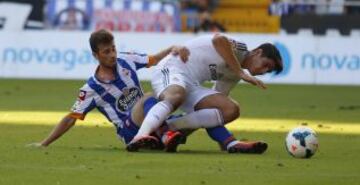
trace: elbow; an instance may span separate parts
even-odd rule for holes
[[[223,45],[229,42],[226,36],[225,36],[221,34],[215,34],[212,40],[213,45],[216,47],[220,47],[225,46]]]

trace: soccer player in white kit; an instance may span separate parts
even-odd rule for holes
[[[185,63],[181,62],[178,57],[169,55],[162,60],[157,66],[151,81],[154,92],[159,101],[149,112],[145,118],[142,125],[137,134],[130,143],[127,148],[133,151],[139,150],[137,142],[148,136],[151,132],[158,128],[165,120],[168,124],[170,129],[177,130],[187,128],[219,128],[224,129],[223,125],[236,119],[239,115],[239,106],[233,101],[227,97],[230,91],[241,79],[252,84],[264,89],[266,88],[262,81],[253,76],[259,75],[274,71],[279,74],[282,70],[283,66],[280,54],[274,45],[267,43],[261,45],[252,51],[248,51],[246,45],[240,42],[230,39],[223,35],[215,34],[216,35],[202,36],[191,40],[184,45],[190,52],[189,60]],[[241,142],[230,138],[230,141],[224,141],[225,146],[229,151],[235,146],[234,152],[253,153],[262,153],[267,149],[267,144],[262,142]],[[178,125],[172,127],[172,120],[167,120],[168,115],[179,107],[188,114],[184,116],[173,120],[179,122],[179,119],[183,120],[182,124]],[[216,81],[212,90],[201,86],[203,82],[212,80]],[[223,140],[229,140],[229,138],[223,138]],[[247,69],[248,73],[243,70]]]

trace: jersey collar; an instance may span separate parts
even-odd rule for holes
[[[110,81],[104,81],[98,78],[97,77],[97,73],[99,69],[99,67],[98,65],[93,76],[96,81],[100,83],[107,84],[111,84],[115,82],[120,78],[118,72],[118,65],[117,63],[114,69],[114,71],[115,79]]]

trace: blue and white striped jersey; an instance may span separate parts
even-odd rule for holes
[[[111,122],[117,126],[122,127],[129,115],[132,108],[135,104],[143,95],[143,91],[136,73],[136,70],[146,67],[149,63],[149,58],[147,55],[134,53],[121,53],[118,56],[116,68],[116,80],[109,82],[102,82],[96,78],[95,74],[89,78],[86,84],[80,89],[80,93],[78,98],[71,110],[71,116],[75,118],[83,120],[86,114],[95,108],[96,108]]]

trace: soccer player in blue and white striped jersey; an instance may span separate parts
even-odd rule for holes
[[[156,103],[156,99],[148,95],[144,95],[143,91],[136,73],[138,69],[155,65],[163,58],[170,53],[177,54],[185,61],[189,53],[185,47],[176,46],[170,47],[154,55],[149,55],[133,53],[121,53],[118,55],[115,47],[113,35],[109,32],[105,30],[99,30],[92,33],[89,41],[94,57],[98,60],[99,64],[95,72],[81,88],[79,95],[69,114],[64,117],[53,130],[48,137],[39,143],[34,143],[35,146],[47,146],[56,140],[69,130],[75,123],[77,119],[83,120],[88,112],[96,108],[116,127],[117,134],[126,144],[132,140],[136,133],[144,117],[144,112],[150,109],[152,105]]]

